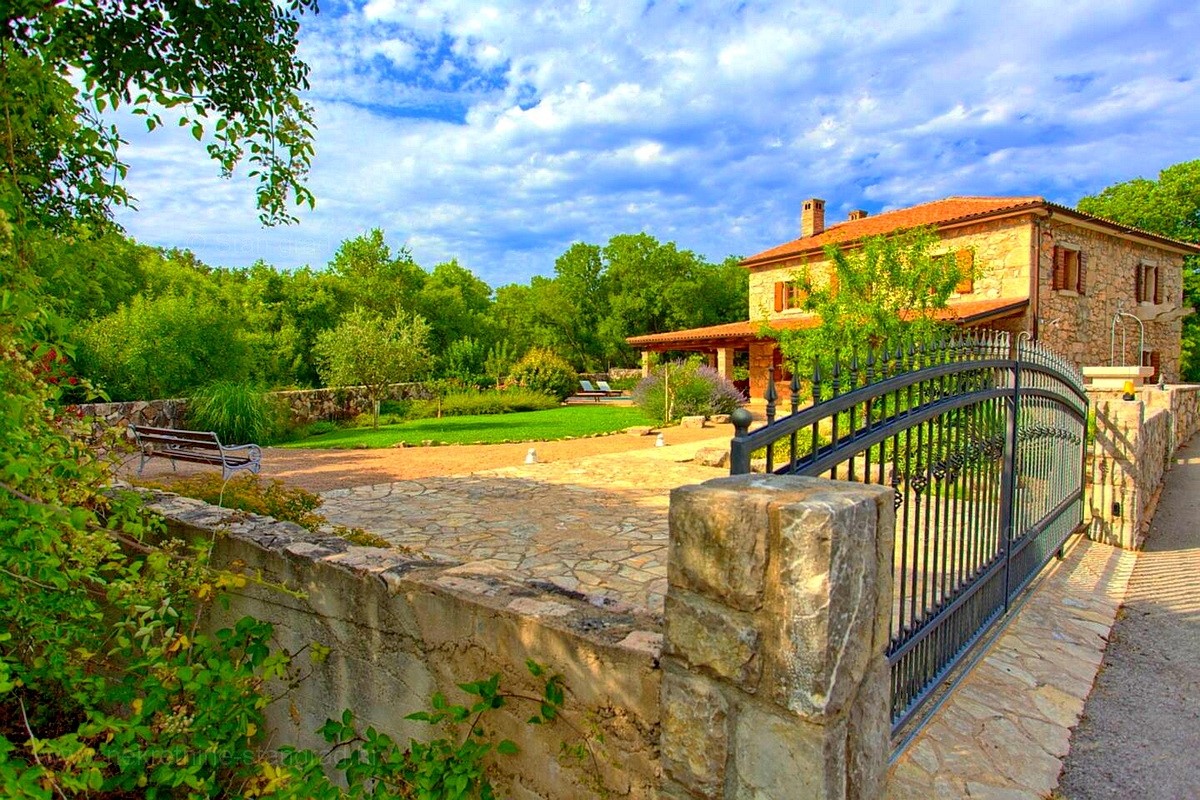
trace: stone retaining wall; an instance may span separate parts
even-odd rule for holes
[[[1138,391],[1136,400],[1124,401],[1120,392],[1089,390],[1096,417],[1096,432],[1091,461],[1090,503],[1092,518],[1089,534],[1091,539],[1127,549],[1137,549],[1146,534],[1155,509],[1163,478],[1178,447],[1187,442],[1200,428],[1200,386],[1169,386],[1164,390],[1149,386]]]
[[[372,410],[363,387],[345,387],[271,392],[267,396],[282,403],[296,424],[305,424],[319,420],[338,420],[347,419]],[[91,417],[96,429],[125,428],[132,424],[154,427],[187,428],[187,400],[183,398],[161,400],[84,404],[72,407],[86,417]],[[393,400],[428,397],[427,393],[419,383],[403,383],[390,386],[385,399]]]
[[[566,715],[580,730],[603,734],[603,744],[592,739],[599,765],[559,758],[561,742],[578,743],[578,733],[561,723],[533,727],[524,721],[538,711],[535,703],[511,701],[486,723],[498,738],[511,738],[521,749],[517,756],[496,758],[500,795],[520,800],[599,797],[648,798],[657,797],[661,633],[658,619],[626,607],[601,607],[488,568],[415,558],[394,550],[352,546],[338,537],[315,535],[290,523],[224,511],[199,501],[168,494],[152,494],[152,508],[166,516],[170,535],[215,538],[213,564],[237,568],[304,593],[299,598],[254,580],[233,597],[228,610],[216,609],[207,623],[211,628],[227,626],[248,614],[273,623],[278,645],[294,653],[314,641],[332,648],[332,654],[283,701],[267,707],[267,739],[273,747],[290,744],[326,751],[316,731],[327,719],[351,708],[360,721],[403,740],[430,737],[430,726],[403,719],[410,712],[426,709],[434,692],[443,692],[452,703],[467,699],[455,684],[501,675],[503,690],[538,697],[543,687],[527,673],[526,659],[533,659],[563,674],[568,691]]]

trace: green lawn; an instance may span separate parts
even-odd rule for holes
[[[346,428],[281,445],[287,448],[366,448],[388,447],[403,442],[416,446],[427,440],[447,444],[497,443],[553,440],[615,432],[631,426],[651,424],[638,408],[598,405],[565,406],[548,410],[494,415],[444,417],[440,419],[425,419],[383,426],[376,430],[369,428]]]

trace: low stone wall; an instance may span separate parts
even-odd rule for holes
[[[319,420],[338,420],[347,419],[372,410],[363,387],[343,387],[321,389],[293,390],[268,393],[268,397],[276,399],[284,405],[294,423],[305,424]],[[71,407],[83,416],[92,418],[97,430],[115,428],[123,429],[132,424],[155,427],[186,428],[187,398],[163,399],[162,400],[83,404]],[[390,386],[385,399],[391,400],[429,397],[420,383],[403,383]]]
[[[626,607],[603,607],[477,566],[428,561],[391,550],[351,546],[340,538],[312,534],[298,526],[251,515],[233,514],[198,501],[169,494],[151,494],[151,507],[166,516],[170,535],[214,537],[213,564],[237,568],[304,593],[298,597],[254,580],[206,622],[211,628],[226,626],[248,614],[273,623],[278,644],[294,653],[314,641],[332,648],[332,654],[283,701],[269,706],[266,739],[273,746],[292,744],[327,752],[317,728],[349,707],[360,721],[403,740],[430,737],[431,726],[403,719],[410,712],[426,709],[433,694],[440,691],[453,703],[467,699],[455,685],[500,674],[503,690],[538,697],[542,686],[527,673],[526,659],[533,659],[563,674],[568,691],[566,715],[580,730],[603,734],[603,744],[591,737],[599,765],[560,758],[561,742],[578,743],[580,735],[562,723],[534,726],[524,722],[538,710],[536,704],[515,699],[488,720],[488,730],[519,745],[519,755],[495,757],[502,796],[523,800],[536,798],[657,797],[661,622],[648,615]]]
[[[1137,549],[1145,536],[1154,513],[1164,474],[1169,467],[1175,451],[1200,429],[1200,386],[1169,386],[1164,390],[1149,387],[1139,390],[1134,401],[1123,400],[1119,391],[1088,391],[1096,414],[1096,432],[1091,461],[1090,501],[1092,518],[1089,534],[1091,539],[1127,549]]]

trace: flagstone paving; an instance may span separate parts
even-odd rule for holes
[[[1075,545],[1065,560],[1052,567],[997,641],[898,760],[888,789],[892,800],[923,800],[961,798],[1045,798],[1054,790],[1069,746],[1071,728],[1077,724],[1103,657],[1104,649],[1136,560],[1135,553],[1084,540]]]
[[[667,515],[670,489],[728,474],[726,470],[701,466],[690,461],[697,448],[728,445],[728,439],[635,452],[595,456],[564,462],[495,469],[464,476],[411,480],[324,492],[321,512],[334,524],[360,527],[392,542],[433,556],[468,562],[477,570],[499,569],[593,597],[596,601],[626,603],[661,614],[666,587]]]

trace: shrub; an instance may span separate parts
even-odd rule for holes
[[[658,367],[638,384],[633,393],[634,402],[650,417],[664,424],[677,420],[683,416],[731,413],[745,399],[732,383],[711,368],[694,363],[676,361]]]
[[[534,347],[514,367],[509,377],[510,381],[522,387],[542,392],[561,401],[575,392],[578,387],[577,373],[568,363],[549,349]]]
[[[505,390],[479,391],[460,391],[448,394],[440,399],[440,412],[442,416],[470,416],[544,410],[559,406],[559,401],[542,392],[520,387],[511,387]],[[430,400],[413,403],[408,419],[430,418],[436,416],[438,408],[437,401]]]
[[[267,441],[279,426],[278,413],[259,387],[243,382],[219,381],[210,384],[190,398],[188,406],[189,425],[200,430],[210,430],[216,432],[223,444],[237,444],[260,443]]]

